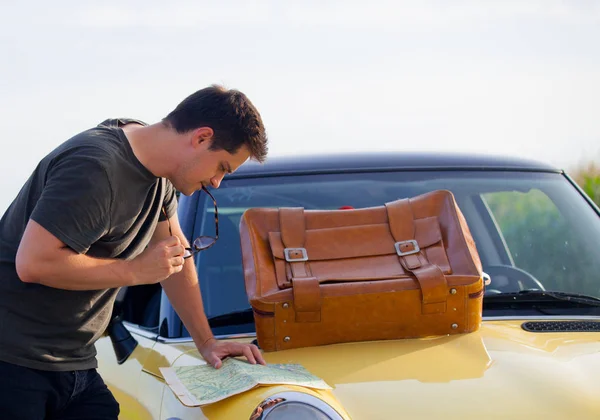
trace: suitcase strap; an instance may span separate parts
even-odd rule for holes
[[[385,204],[391,233],[395,241],[395,245],[399,260],[404,269],[414,275],[418,281],[422,292],[422,314],[428,314],[445,313],[448,293],[447,281],[441,269],[436,265],[430,263],[416,241],[415,234],[414,217],[409,199],[403,199]]]
[[[281,237],[284,248],[285,259],[290,266],[292,277],[293,304],[295,310],[296,322],[321,322],[321,293],[319,281],[316,277],[312,276],[308,262],[308,255],[304,247],[305,239],[305,221],[303,208],[279,208],[279,216]]]

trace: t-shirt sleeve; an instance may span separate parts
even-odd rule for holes
[[[49,169],[43,190],[30,217],[68,246],[78,253],[86,253],[92,244],[97,241],[109,231],[111,222],[112,190],[109,178],[103,166],[97,161],[89,157],[83,157],[73,154],[59,160]]]
[[[165,208],[168,218],[171,218],[176,212],[178,207],[178,203],[175,189],[172,183],[166,179],[162,179],[165,184],[165,192],[163,204]],[[159,219],[161,221],[167,220],[162,212],[161,213]]]

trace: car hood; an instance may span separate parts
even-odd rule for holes
[[[534,333],[523,330],[521,321],[485,321],[479,330],[469,334],[431,338],[372,342],[349,343],[264,353],[268,363],[299,363],[333,387],[331,395],[352,419],[429,418],[461,419],[470,418],[556,418],[599,419],[600,412],[600,333]]]

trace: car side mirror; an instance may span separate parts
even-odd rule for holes
[[[116,296],[110,321],[106,331],[111,340],[118,364],[124,363],[134,350],[138,344],[137,340],[132,336],[123,323],[122,317],[123,311],[122,307],[127,288],[123,287]]]
[[[136,341],[124,325],[120,316],[118,315],[112,317],[107,328],[107,332],[111,340],[118,364],[124,363],[132,353],[138,344],[137,339]]]

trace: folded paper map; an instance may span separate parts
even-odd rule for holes
[[[298,364],[283,364],[253,365],[247,362],[234,358],[227,358],[218,370],[209,365],[184,366],[167,368],[159,368],[166,382],[185,406],[198,406],[213,403],[262,385],[270,385],[287,384],[319,389],[332,389],[323,380],[311,374],[302,366]]]

